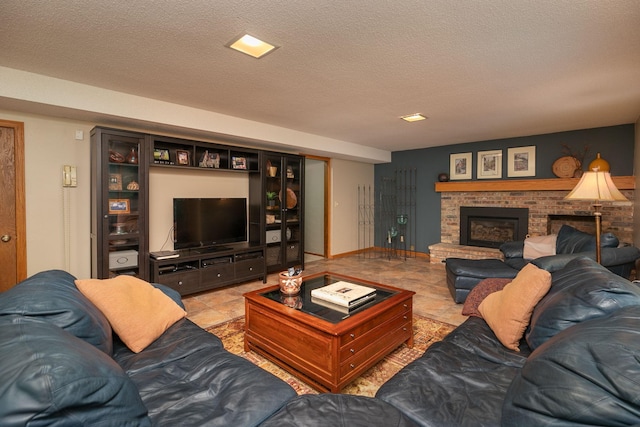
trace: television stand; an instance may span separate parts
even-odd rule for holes
[[[186,249],[190,255],[191,254],[208,254],[212,253],[228,251],[233,250],[233,248],[226,246],[210,246],[208,247],[203,247]]]
[[[151,282],[167,285],[177,291],[182,295],[186,295],[209,290],[250,280],[262,278],[265,284],[267,280],[265,246],[247,243],[235,245],[178,250],[180,256],[176,258],[159,260],[150,258]]]

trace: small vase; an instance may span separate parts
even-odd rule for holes
[[[138,164],[138,156],[137,152],[134,147],[132,147],[126,159],[127,163],[134,164]]]

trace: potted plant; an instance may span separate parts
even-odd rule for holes
[[[277,192],[268,191],[266,193],[268,204],[269,207],[274,207],[276,203]]]

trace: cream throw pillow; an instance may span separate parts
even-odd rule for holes
[[[512,281],[501,290],[488,295],[481,303],[478,308],[482,316],[503,345],[512,350],[519,351],[519,343],[529,323],[534,307],[550,289],[551,283],[551,277],[550,273],[531,264],[527,264]]]
[[[131,276],[121,275],[111,279],[92,279],[76,280],[75,283],[79,290],[95,305],[101,310],[110,323],[113,329],[129,349],[136,353],[141,351],[154,341],[176,322],[186,316],[186,312],[168,296],[147,282]]]
[[[557,237],[556,233],[551,235],[530,237],[524,240],[523,257],[525,259],[535,259],[543,256],[556,255],[556,245]]]

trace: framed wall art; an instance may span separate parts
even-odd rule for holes
[[[108,185],[109,191],[122,191],[122,175],[117,173],[110,173],[109,176],[109,183]]]
[[[477,168],[477,179],[498,179],[502,178],[502,150],[492,150],[490,151],[479,151],[477,154],[477,159],[478,163]]]
[[[130,203],[129,199],[108,199],[108,214],[130,214]]]
[[[472,175],[472,153],[471,152],[467,153],[459,153],[450,155],[450,179],[453,180],[471,179]]]
[[[508,148],[507,153],[508,159],[507,163],[508,169],[507,177],[518,177],[535,176],[535,167],[536,163],[535,154],[535,146],[528,146],[524,147],[520,147]]]
[[[232,159],[232,168],[235,169],[243,169],[243,170],[247,169],[246,159],[245,157],[241,157],[233,156]]]
[[[186,166],[190,165],[190,154],[188,151],[182,150],[176,150],[176,154],[177,162],[178,165],[184,165]]]
[[[170,157],[169,150],[167,149],[158,148],[154,148],[153,156],[154,158],[154,163],[161,164],[170,164]]]

